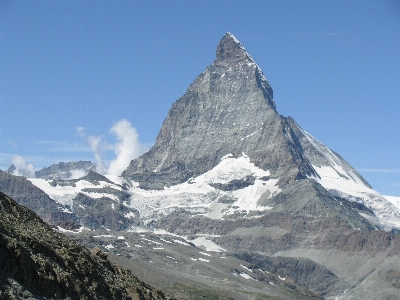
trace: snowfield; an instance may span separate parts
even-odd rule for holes
[[[355,201],[363,204],[373,212],[377,218],[372,218],[365,214],[359,213],[365,218],[374,223],[378,223],[380,227],[386,230],[390,230],[393,228],[400,228],[400,203],[393,197],[384,196],[367,186],[357,174],[348,166],[331,150],[308,133],[299,127],[310,143],[329,161],[329,165],[318,166],[313,164],[313,167],[318,174],[320,178],[312,178],[320,183],[323,187],[329,191],[331,195],[344,198],[350,201]]]
[[[255,166],[244,152],[240,157],[235,157],[231,154],[226,155],[221,159],[220,163],[211,170],[197,177],[190,179],[184,183],[164,188],[164,190],[145,190],[140,188],[139,184],[118,176],[109,175],[105,176],[113,183],[101,181],[96,185],[84,180],[77,181],[74,186],[54,186],[50,185],[51,180],[29,178],[30,181],[57,202],[68,207],[73,213],[74,199],[80,192],[94,199],[106,197],[120,203],[120,198],[113,194],[95,191],[107,187],[115,190],[122,191],[122,186],[127,186],[131,201],[124,201],[123,204],[138,211],[143,225],[145,226],[152,221],[165,217],[177,211],[185,211],[193,215],[203,216],[213,219],[228,219],[231,215],[239,213],[246,219],[248,212],[257,211],[261,212],[273,208],[259,203],[260,198],[267,199],[279,194],[281,190],[277,184],[278,179],[269,179],[270,172],[261,169]],[[304,131],[307,138],[329,161],[329,165],[320,166],[312,165],[320,178],[312,177],[333,195],[362,203],[374,212],[376,218],[364,214],[360,214],[365,218],[385,229],[400,228],[400,197],[383,196],[367,186],[363,182],[349,167],[342,163],[340,158],[331,150]],[[235,181],[244,180],[249,177],[254,178],[254,182],[245,187],[234,190],[223,190],[214,188],[215,184],[223,185]],[[191,242],[202,244],[211,242],[202,236]],[[125,214],[126,218],[134,217],[133,212]],[[210,249],[217,250],[214,246],[209,244]],[[92,189],[89,193],[86,189]]]
[[[183,209],[193,214],[205,216],[214,219],[220,219],[238,212],[262,211],[271,209],[271,207],[258,205],[258,201],[263,194],[269,191],[269,198],[280,192],[279,187],[275,184],[279,181],[276,179],[266,179],[270,173],[254,166],[249,157],[244,154],[241,157],[235,158],[231,154],[223,157],[220,163],[211,170],[195,178],[193,178],[184,183],[164,188],[164,190],[144,190],[136,186],[131,187],[129,192],[132,196],[132,200],[129,206],[139,211],[141,218],[148,221],[171,214],[178,209]],[[254,184],[241,189],[230,191],[222,191],[212,187],[211,184],[226,184],[234,180],[243,180],[248,176],[253,176],[256,178]],[[230,198],[232,203],[228,204],[218,200]]]

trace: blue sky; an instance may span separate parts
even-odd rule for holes
[[[189,84],[214,61],[217,44],[228,30],[237,37],[259,65],[272,85],[278,112],[285,116],[291,116],[308,132],[342,156],[362,174],[376,190],[384,194],[400,196],[400,98],[400,1],[127,1],[12,1],[2,0],[0,6],[0,169],[7,169],[14,155],[20,155],[37,170],[60,161],[95,160],[87,136],[100,137],[103,145],[102,154],[106,164],[115,157],[115,144],[119,135],[109,130],[119,121],[125,119],[138,131],[140,144],[145,148],[152,145],[172,103],[184,94]],[[77,128],[84,129],[86,139]]]

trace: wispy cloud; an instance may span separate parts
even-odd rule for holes
[[[117,141],[113,144],[106,142],[102,136],[93,136],[87,135],[83,127],[76,127],[77,135],[84,139],[89,146],[95,157],[97,166],[97,172],[104,174],[119,175],[126,169],[132,159],[133,160],[149,149],[139,142],[137,131],[127,119],[122,119],[114,124],[109,131],[115,136]],[[107,168],[107,166],[103,159],[104,152],[110,150],[114,150],[115,158],[111,160]]]
[[[114,160],[111,161],[109,166],[106,172],[111,175],[119,175],[126,169],[130,162],[132,160],[138,157],[147,150],[139,141],[138,134],[136,130],[129,121],[123,119],[114,124],[110,131],[116,136],[117,140],[113,148],[116,156]]]
[[[102,174],[105,173],[106,169],[103,159],[103,155],[105,151],[113,149],[111,145],[105,141],[104,141],[102,136],[92,136],[88,135],[85,133],[85,129],[82,127],[76,127],[77,135],[84,139],[87,144],[88,144],[95,157],[97,167],[96,171]]]
[[[48,145],[48,147],[47,151],[58,152],[91,152],[91,148],[80,143],[76,143],[72,144],[68,142],[64,141],[56,141],[44,140],[35,141],[37,145],[38,144]]]
[[[33,155],[29,155],[10,153],[0,153],[0,169],[6,171],[10,166],[13,162],[13,157],[17,156],[21,156],[28,164],[32,164],[35,170],[40,170],[41,168],[48,167],[54,164],[61,162],[66,162],[84,160],[91,160],[86,154],[84,158],[80,155],[69,156],[67,155],[60,156],[38,155],[37,156]]]
[[[17,155],[12,157],[12,163],[14,167],[13,175],[30,177],[34,177],[35,175],[35,173],[34,168],[32,164],[27,164],[25,160],[25,159],[20,156]]]
[[[26,155],[17,155],[14,153],[0,153],[0,169],[7,170],[10,165],[14,164],[17,170],[18,175],[27,174],[24,176],[34,176],[34,165],[36,170],[61,162],[66,162],[82,160],[82,152],[92,152],[96,161],[97,167],[97,172],[104,174],[119,175],[128,167],[130,161],[138,157],[150,148],[153,144],[142,144],[139,140],[139,136],[136,130],[129,121],[122,119],[114,124],[110,129],[110,133],[114,136],[115,142],[111,144],[105,140],[103,136],[94,136],[88,135],[83,127],[76,128],[76,133],[83,141],[74,144],[64,141],[39,140],[35,143],[44,145],[43,155],[36,156]],[[113,159],[108,156],[108,161],[104,157],[106,152],[113,150],[115,155]],[[50,152],[60,152],[63,157],[58,154],[50,154]],[[69,153],[77,153],[71,157]],[[80,174],[73,174],[75,178]]]
[[[384,173],[400,173],[400,169],[376,169],[360,168],[355,169],[360,172],[367,172]]]

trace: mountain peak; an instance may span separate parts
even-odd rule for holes
[[[221,39],[218,45],[216,53],[217,61],[231,61],[250,60],[251,62],[255,62],[252,58],[247,52],[243,46],[235,36],[228,31],[225,36]]]

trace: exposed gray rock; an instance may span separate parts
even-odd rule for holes
[[[246,177],[240,180],[235,179],[225,184],[217,183],[215,183],[209,184],[213,187],[220,190],[227,191],[231,191],[241,189],[254,184],[256,178],[253,176],[246,176]]]
[[[12,165],[8,168],[7,173],[12,174],[13,174],[16,169],[15,165],[14,164],[10,164]]]
[[[58,180],[56,179],[51,182],[50,181],[50,185],[55,186],[59,185],[60,186],[74,186],[74,188],[77,181],[83,180],[87,181],[95,185],[99,185],[100,183],[98,182],[103,181],[108,183],[112,183],[108,178],[94,171],[90,170],[89,170],[87,174],[77,179],[63,180]]]
[[[329,293],[330,294],[338,293],[341,289],[336,286],[339,282],[338,277],[325,267],[314,262],[309,259],[303,258],[277,257],[266,256],[253,253],[239,252],[233,255],[238,258],[254,264],[254,268],[264,268],[275,273],[279,274],[283,277],[289,276],[296,282],[305,286],[312,291],[319,295],[324,296]]]
[[[91,170],[93,171],[96,170],[96,165],[89,161],[81,161],[77,162],[66,162],[68,163],[61,162],[57,164],[52,165],[35,172],[35,177],[38,178],[58,180],[69,179],[73,175],[72,171],[81,171],[86,174]]]
[[[19,205],[0,191],[0,282],[2,286],[0,293],[0,299],[20,299],[24,296],[30,297],[34,294],[37,298],[58,299],[165,299],[163,293],[154,289],[139,280],[129,272],[107,260],[107,255],[96,248],[90,252],[67,237],[54,231],[34,213],[26,208]],[[13,281],[20,284],[12,288]]]
[[[0,190],[17,201],[20,204],[34,211],[46,222],[53,225],[60,225],[66,222],[68,223],[73,222],[76,226],[79,222],[75,215],[70,213],[66,212],[67,207],[56,202],[40,189],[35,186],[23,176],[15,176],[0,170]]]
[[[371,188],[368,182],[346,161],[338,154],[327,147],[311,136],[307,133],[295,122],[293,118],[289,117],[287,119],[292,129],[299,141],[304,154],[311,164],[319,167],[324,166],[332,166],[335,164],[340,165],[344,170],[344,174],[338,172],[338,175],[344,178],[348,179],[355,175],[367,186]]]
[[[73,199],[74,203],[74,212],[84,227],[92,230],[104,228],[115,230],[125,230],[135,225],[139,225],[138,214],[136,211],[112,199],[105,197],[95,199],[81,193],[80,193]],[[122,194],[122,192],[116,190],[114,191],[107,190],[103,190],[108,193],[113,192]],[[124,194],[120,197],[125,197],[129,199],[129,195]],[[101,193],[101,190],[95,190]],[[128,214],[128,217],[124,216]]]
[[[152,149],[131,163],[127,169],[123,172],[123,176],[129,177],[138,182],[144,188],[160,188],[185,181],[191,177],[199,175],[211,169],[220,162],[221,158],[230,153],[237,157],[244,153],[249,156],[256,166],[271,172],[271,178],[280,178],[281,184],[312,175],[318,176],[303,154],[298,140],[286,119],[279,115],[276,110],[271,86],[256,63],[232,34],[227,33],[217,46],[217,58],[189,87],[186,93],[173,104]]]
[[[363,217],[359,213],[361,210],[369,215],[374,216],[371,212],[362,205],[351,204],[345,199],[339,200],[330,195],[321,185],[312,179],[301,180],[287,186],[277,195],[269,199],[263,201],[263,205],[268,205],[274,207],[267,213],[284,213],[292,215],[303,216],[316,219],[338,218],[346,221],[351,227],[363,230],[375,230],[375,227]]]

